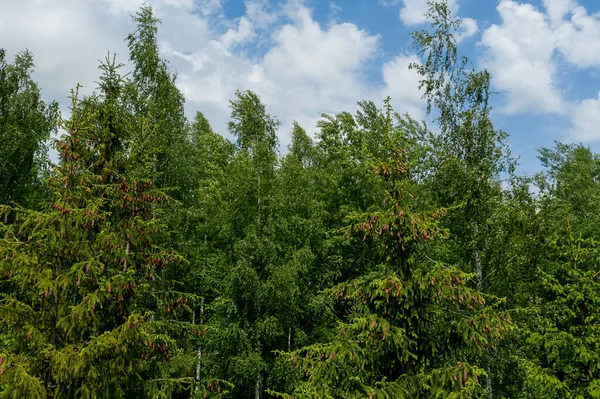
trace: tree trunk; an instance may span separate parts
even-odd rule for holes
[[[201,344],[198,346],[196,358],[197,360],[195,377],[196,381],[200,381],[201,376],[202,372],[202,358],[203,354],[202,350],[202,346]],[[203,317],[204,309],[204,299],[202,296],[201,301],[200,309],[199,324],[203,325],[204,321]],[[207,234],[204,234],[204,244],[206,250],[207,240]],[[196,315],[194,310],[192,324],[196,324]],[[206,261],[204,261],[202,265],[203,265],[203,269],[206,269]]]
[[[197,355],[196,376],[196,380],[199,381],[201,377],[202,367],[202,346],[200,345],[198,346]],[[204,324],[203,323],[203,322],[204,300],[202,299],[200,310],[200,325]]]
[[[260,167],[259,170],[258,174],[257,195],[257,229],[258,235],[260,238],[261,234],[261,176]]]
[[[123,271],[126,271],[127,269],[127,257],[129,254],[130,248],[130,244],[131,243],[127,242],[126,247],[126,254],[123,269]]]
[[[475,252],[475,263],[477,279],[477,285],[478,291],[483,292],[484,285],[483,282],[483,274],[482,267],[479,250],[477,249]],[[486,379],[487,395],[487,399],[493,399],[492,382],[492,378],[489,357],[489,355],[486,350],[486,367],[487,375]]]
[[[199,345],[197,350],[196,359],[196,364],[195,377],[196,381],[200,381],[202,373],[202,359],[203,353],[201,344]],[[201,325],[203,324],[204,298],[202,298],[201,302],[200,311],[200,319],[199,324]],[[196,324],[195,312],[193,312],[193,317],[192,324]],[[196,391],[198,388],[196,386]]]
[[[260,399],[260,391],[261,379],[261,375],[260,370],[257,374],[255,389],[255,399]],[[261,348],[260,337],[257,341],[257,349],[260,354],[261,349],[259,348]]]
[[[487,398],[489,399],[493,399],[492,382],[492,377],[489,359],[488,357],[487,362],[487,376],[486,380],[487,392]]]
[[[196,376],[195,374],[196,381],[200,381],[202,369],[202,348],[203,347],[199,346],[197,352],[197,359],[196,372]]]
[[[477,279],[477,287],[478,291],[483,292],[483,274],[481,262],[480,257],[479,250],[475,250],[475,263]]]

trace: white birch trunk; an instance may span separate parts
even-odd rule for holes
[[[260,393],[261,377],[261,373],[259,372],[258,371],[257,376],[255,388],[255,399],[260,399]],[[261,343],[260,342],[260,337],[257,342],[257,349],[260,354]]]
[[[484,285],[483,282],[483,274],[480,256],[479,250],[475,250],[475,261],[477,280],[477,285],[478,291],[483,292]],[[486,353],[486,367],[487,375],[486,379],[487,395],[487,399],[493,399],[492,382],[492,378],[489,357]]]

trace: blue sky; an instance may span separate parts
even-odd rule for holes
[[[423,27],[424,0],[148,0],[163,22],[160,34],[161,52],[178,76],[178,84],[186,97],[187,112],[191,116],[199,110],[205,113],[217,131],[226,134],[228,103],[236,89],[251,89],[259,94],[271,112],[283,122],[279,137],[283,149],[288,143],[291,124],[295,119],[311,133],[320,114],[355,110],[357,100],[368,99],[380,103],[389,94],[397,110],[424,119],[424,105],[417,87],[418,76],[406,67],[416,60],[409,32]],[[495,97],[493,117],[496,127],[509,132],[513,154],[521,156],[519,172],[529,174],[539,170],[536,148],[553,145],[554,140],[581,142],[595,150],[600,150],[600,98],[600,2],[594,0],[448,0],[464,26],[460,48],[478,68],[487,68],[492,72],[494,89],[500,93]],[[0,5],[0,39],[10,55],[27,47],[35,53],[37,66],[35,74],[46,99],[58,99],[66,110],[68,90],[80,82],[88,93],[93,90],[98,61],[109,49],[125,62],[127,53],[124,38],[133,27],[129,16],[141,5],[141,0],[1,0]]]

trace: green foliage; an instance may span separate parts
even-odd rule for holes
[[[504,173],[512,180],[515,165],[506,142],[506,134],[495,129],[490,116],[491,76],[487,70],[475,71],[466,57],[460,55],[456,40],[456,34],[461,22],[453,16],[446,1],[429,1],[429,11],[427,15],[431,22],[431,28],[413,33],[414,46],[424,59],[423,64],[415,63],[410,66],[422,76],[420,86],[427,101],[428,112],[434,112],[441,132],[428,138],[431,150],[427,157],[428,169],[432,173],[425,178],[424,194],[433,205],[452,208],[444,224],[449,229],[451,240],[430,247],[442,260],[455,264],[464,271],[475,272],[478,287],[481,291],[507,297],[511,291],[506,289],[506,280],[498,277],[510,274],[509,264],[519,253],[508,252],[504,246],[498,246],[495,240],[507,235],[500,227],[512,229],[512,220],[504,225],[495,223],[510,215],[505,213],[508,209],[502,207],[502,192],[499,179]],[[477,363],[482,364],[488,372],[487,382],[489,399],[493,397],[493,374],[510,373],[510,366],[502,364],[493,364],[491,352],[487,352]]]
[[[530,357],[520,361],[526,376],[526,386],[535,392],[549,398],[598,398],[600,354],[600,344],[596,338],[600,329],[600,287],[599,272],[596,266],[598,258],[598,244],[592,239],[575,238],[569,230],[566,237],[556,237],[550,241],[549,246],[551,257],[555,263],[552,272],[540,270],[534,300],[535,306],[529,310],[531,320],[528,325],[527,340]]]
[[[184,97],[175,84],[176,77],[170,73],[167,62],[160,57],[157,36],[160,20],[155,17],[152,8],[148,5],[143,5],[133,18],[137,29],[127,37],[130,60],[133,64],[132,80],[124,89],[124,100],[134,115],[144,118],[145,124],[130,140],[132,164],[130,173],[141,169],[141,173],[156,172],[156,182],[159,187],[171,187],[180,189],[172,194],[176,199],[181,199],[181,192],[189,191],[195,183],[189,179],[190,148],[186,128],[186,121],[184,113]]]
[[[411,206],[411,196],[407,190],[410,179],[410,168],[404,157],[403,151],[399,150],[390,161],[382,161],[375,170],[386,186],[386,195],[380,211],[370,212],[360,216],[361,222],[352,225],[346,230],[346,234],[358,234],[375,241],[383,247],[381,271],[371,273],[363,277],[336,285],[329,293],[343,301],[350,314],[337,325],[335,340],[328,343],[317,343],[286,354],[290,361],[305,374],[306,380],[295,389],[293,397],[387,397],[391,398],[440,397],[473,397],[479,389],[478,378],[485,373],[465,360],[477,354],[482,348],[494,345],[509,329],[511,323],[506,314],[494,310],[492,306],[483,307],[486,298],[467,284],[472,276],[440,263],[422,264],[412,255],[420,243],[445,236],[445,231],[439,225],[439,220],[447,213],[444,209],[428,212],[415,212]],[[379,259],[374,255],[373,263]]]
[[[107,64],[99,86],[114,84],[115,90],[79,101],[76,92],[73,97],[72,117],[62,125],[67,132],[56,145],[62,161],[46,181],[51,200],[42,210],[35,211],[20,207],[2,206],[4,222],[0,224],[1,244],[0,272],[7,285],[0,307],[3,331],[10,331],[12,342],[3,349],[2,397],[103,397],[170,397],[172,392],[189,390],[197,385],[189,373],[179,374],[178,363],[187,368],[185,341],[202,331],[184,322],[175,322],[169,314],[187,312],[188,300],[173,290],[172,284],[164,277],[165,271],[181,262],[181,256],[161,245],[165,240],[164,227],[156,217],[170,201],[165,193],[155,187],[151,177],[128,179],[119,171],[119,151],[131,133],[120,122],[128,119],[118,106],[119,80],[113,64]]]
[[[255,92],[235,91],[228,130],[234,142],[217,133],[200,111],[189,121],[184,113],[184,98],[158,45],[160,21],[146,4],[132,17],[136,28],[127,38],[131,73],[110,54],[99,67],[98,91],[82,99],[74,92],[70,118],[59,121],[56,103],[45,104],[32,78],[33,56],[25,51],[9,64],[0,50],[0,170],[0,398],[184,398],[252,397],[349,398],[600,398],[598,328],[600,195],[599,156],[582,145],[558,143],[539,152],[544,171],[533,178],[516,177],[505,134],[493,127],[490,103],[491,74],[474,69],[460,53],[455,36],[460,24],[444,0],[428,1],[431,26],[412,35],[423,62],[410,65],[421,75],[421,90],[440,133],[431,132],[426,123],[394,112],[389,96],[381,108],[371,101],[360,101],[356,111],[321,116],[314,138],[294,122],[287,151],[279,153],[280,124]],[[54,170],[47,169],[46,148],[51,133],[65,130],[56,145],[61,160]]]
[[[527,299],[523,306],[522,334],[526,349],[515,357],[524,375],[523,390],[524,397],[573,398],[598,398],[598,369],[600,349],[596,338],[599,326],[598,321],[598,245],[594,236],[599,222],[596,217],[598,185],[595,178],[597,171],[597,158],[587,149],[579,145],[568,145],[557,143],[556,149],[540,149],[540,158],[547,170],[536,178],[541,193],[539,204],[539,244],[542,250],[538,258],[537,270],[523,290]]]
[[[46,170],[47,164],[47,142],[55,128],[55,122],[58,115],[57,104],[53,103],[46,105],[41,99],[40,91],[36,83],[32,81],[30,76],[34,66],[32,53],[26,51],[18,54],[12,64],[7,62],[5,49],[0,49],[0,140],[3,144],[0,153],[0,204],[17,203],[25,205],[38,204],[44,195],[42,177]]]

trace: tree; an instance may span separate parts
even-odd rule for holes
[[[40,91],[36,83],[30,77],[34,66],[32,53],[26,51],[18,54],[12,64],[6,62],[6,51],[0,48],[0,140],[3,144],[0,153],[0,204],[19,203],[26,205],[36,204],[44,195],[43,191],[42,176],[46,170],[47,142],[54,131],[56,119],[58,115],[57,104],[53,102],[47,105],[41,99]]]
[[[586,238],[593,236],[600,223],[598,212],[600,208],[600,203],[598,199],[600,194],[600,157],[582,145],[569,145],[557,142],[554,149],[546,148],[540,149],[539,157],[545,170],[537,175],[535,181],[541,192],[541,205],[547,214],[554,213],[552,217],[545,218],[549,222],[556,222],[555,226],[548,226],[549,229],[566,231],[562,216],[566,206],[573,221],[572,226],[576,235],[580,233]]]
[[[571,217],[567,212],[566,219],[567,234],[560,236],[556,234],[549,240],[547,249],[550,257],[544,269],[538,269],[538,279],[532,291],[531,305],[527,310],[527,314],[530,319],[525,332],[528,356],[519,358],[519,363],[525,374],[525,389],[526,397],[567,398],[600,398],[600,344],[596,336],[600,330],[600,271],[597,266],[598,252],[598,244],[594,239],[578,237],[571,231]]]
[[[272,202],[277,156],[277,142],[276,131],[280,123],[267,113],[258,96],[251,92],[237,92],[235,101],[231,101],[231,121],[228,128],[236,140],[236,146],[223,145],[223,139],[211,132],[203,135],[202,141],[207,151],[204,155],[209,174],[202,185],[210,187],[198,209],[205,220],[202,224],[203,253],[200,254],[204,277],[214,285],[206,297],[205,320],[209,332],[204,350],[203,368],[234,384],[232,395],[238,397],[260,396],[263,388],[272,337],[279,332],[277,321],[266,306],[267,296],[265,284],[269,277],[274,260],[274,247],[268,235],[269,226],[272,222]],[[206,129],[206,122],[200,117],[196,119],[195,129]],[[219,157],[223,149],[227,149],[227,159]],[[212,159],[223,159],[217,163],[213,163]]]
[[[0,224],[0,272],[4,287],[0,308],[2,332],[9,332],[10,341],[1,350],[2,366],[0,376],[1,396],[8,398],[80,397],[84,398],[171,397],[178,392],[189,392],[195,387],[206,393],[207,389],[193,379],[193,348],[186,348],[201,331],[195,326],[170,316],[177,312],[183,318],[189,303],[187,296],[177,291],[165,275],[182,260],[181,256],[163,245],[166,240],[164,227],[155,216],[170,203],[167,195],[155,186],[151,175],[127,179],[120,162],[124,155],[124,143],[132,136],[131,126],[149,126],[134,115],[124,113],[122,90],[124,82],[115,63],[104,64],[99,88],[113,88],[80,101],[74,92],[71,119],[62,123],[66,133],[56,145],[62,162],[46,181],[51,200],[39,212],[17,206],[2,206],[4,222]]]
[[[266,305],[268,312],[276,317],[280,327],[280,332],[270,350],[290,350],[302,347],[327,331],[327,326],[333,318],[332,312],[318,296],[318,291],[327,287],[331,284],[332,275],[325,262],[321,262],[326,231],[324,221],[324,203],[321,199],[317,176],[319,172],[316,166],[316,147],[304,129],[295,122],[292,129],[292,138],[288,153],[281,159],[273,189],[272,211],[273,221],[268,227],[267,233],[270,241],[274,243],[275,254],[265,286]],[[268,375],[266,379],[265,390],[291,391],[300,375],[287,361],[270,353]]]
[[[326,115],[318,122],[317,144],[315,156],[317,171],[318,198],[324,205],[323,221],[326,231],[330,232],[344,226],[349,215],[367,211],[376,205],[382,194],[381,188],[372,172],[372,155],[368,152],[373,149],[363,145],[364,142],[377,142],[369,137],[382,137],[376,127],[362,129],[356,120],[361,116],[355,117],[346,111],[334,116]],[[327,234],[323,240],[323,250],[318,260],[329,277],[327,281],[329,287],[343,280],[359,276],[365,272],[371,258],[371,245],[363,242],[350,243],[336,234]]]
[[[175,241],[188,260],[185,270],[182,270],[182,279],[188,292],[192,292],[197,298],[193,305],[193,323],[209,329],[206,339],[200,342],[197,348],[196,379],[201,380],[209,376],[228,377],[221,369],[222,361],[217,353],[222,352],[222,347],[213,351],[215,342],[219,342],[221,332],[210,317],[214,309],[209,306],[223,293],[224,287],[223,281],[227,279],[226,252],[228,241],[225,233],[229,214],[229,204],[225,195],[228,179],[229,165],[235,149],[233,143],[214,132],[204,115],[198,111],[191,127],[191,151],[193,155],[188,161],[193,167],[188,171],[190,180],[196,182],[197,186],[182,194],[186,197],[185,205],[180,208],[182,215],[178,220]]]
[[[329,290],[329,294],[339,299],[340,305],[348,315],[337,326],[335,339],[330,342],[313,344],[287,354],[288,359],[306,375],[306,380],[296,388],[292,396],[322,398],[347,397],[389,397],[398,398],[443,397],[473,397],[478,388],[478,377],[485,375],[484,371],[467,361],[485,347],[494,345],[510,327],[510,321],[505,313],[497,313],[492,306],[482,307],[486,296],[469,286],[468,282],[473,276],[437,262],[428,263],[418,256],[418,246],[423,242],[446,236],[447,232],[439,224],[447,210],[417,211],[412,208],[408,188],[411,182],[410,168],[402,149],[397,149],[391,160],[379,162],[376,172],[385,188],[385,198],[379,210],[356,215],[357,222],[345,229],[347,236],[357,235],[380,244],[381,250],[372,254],[371,272],[356,279],[341,283]]]
[[[423,77],[420,84],[430,112],[435,106],[441,133],[434,141],[434,166],[439,171],[433,176],[432,187],[443,206],[462,205],[450,218],[452,234],[464,241],[461,246],[466,253],[460,254],[463,259],[471,259],[468,263],[472,265],[471,270],[476,270],[478,276],[482,274],[481,248],[484,244],[486,223],[494,206],[494,199],[500,195],[499,184],[494,180],[506,169],[508,156],[504,142],[506,135],[494,129],[490,117],[491,108],[489,102],[491,77],[486,70],[477,72],[466,68],[469,61],[465,56],[459,59],[454,33],[460,25],[460,20],[453,19],[446,1],[429,1],[428,16],[431,20],[433,32],[424,30],[413,33],[414,44],[421,55],[426,56],[426,63],[410,65]]]
[[[184,97],[175,84],[176,76],[170,73],[167,62],[160,55],[157,36],[160,20],[155,17],[151,6],[143,5],[132,19],[136,24],[136,30],[127,36],[127,42],[129,49],[129,58],[133,65],[132,79],[125,88],[124,96],[133,114],[145,118],[153,129],[144,129],[129,139],[132,150],[132,164],[141,167],[150,167],[152,172],[156,173],[156,183],[161,188],[178,188],[172,195],[175,199],[179,199],[193,188],[195,182],[189,180],[190,143],[184,110]]]
[[[251,163],[251,167],[254,171],[255,177],[251,177],[254,184],[251,185],[252,194],[256,199],[256,220],[255,225],[257,237],[260,237],[262,226],[266,217],[263,209],[268,207],[269,192],[273,181],[277,155],[276,147],[278,143],[276,132],[280,125],[279,121],[267,114],[264,106],[257,95],[250,91],[242,92],[236,91],[236,100],[230,102],[232,120],[228,125],[229,131],[237,140],[237,144],[243,157],[247,156]]]
[[[446,224],[450,230],[452,248],[446,251],[447,260],[458,265],[467,271],[474,271],[477,276],[478,290],[503,295],[508,293],[494,290],[493,271],[504,266],[492,264],[495,249],[487,244],[495,226],[490,223],[501,199],[502,192],[498,179],[503,172],[513,173],[514,168],[505,142],[506,134],[495,129],[490,118],[491,107],[489,103],[491,77],[487,70],[476,71],[468,68],[469,60],[465,57],[459,57],[455,34],[462,21],[453,17],[446,1],[429,1],[428,17],[431,21],[431,31],[423,30],[413,33],[414,46],[425,59],[423,64],[416,63],[411,65],[422,77],[420,87],[427,102],[428,113],[435,109],[441,132],[439,136],[433,138],[433,165],[429,166],[434,171],[428,180],[436,205],[444,207],[453,207]],[[492,399],[493,387],[490,359],[485,360],[488,373],[488,398]]]
[[[520,336],[524,342],[522,350],[514,357],[524,378],[521,384],[521,396],[528,397],[569,398],[594,398],[600,395],[597,364],[598,345],[595,337],[598,330],[598,245],[595,238],[598,227],[598,195],[600,187],[598,183],[598,156],[582,145],[568,145],[557,142],[554,149],[542,148],[539,157],[545,170],[536,176],[535,181],[540,191],[536,206],[538,233],[535,237],[539,248],[530,281],[519,292],[525,299],[521,301]]]

